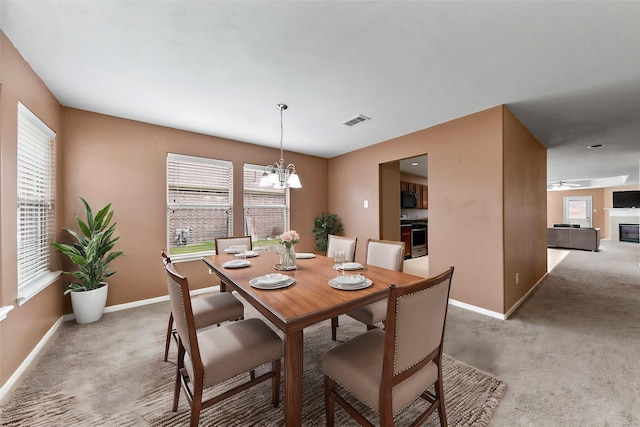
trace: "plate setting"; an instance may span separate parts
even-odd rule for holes
[[[333,279],[329,280],[328,284],[332,287],[336,289],[343,290],[357,290],[366,288],[372,285],[372,281],[364,276],[358,275],[350,275],[346,276],[339,276]]]
[[[235,256],[238,257],[248,257],[246,258],[254,257],[258,256],[258,252],[254,251],[250,250],[252,251],[247,251],[244,253],[236,253]]]
[[[221,265],[225,268],[240,268],[247,267],[251,264],[250,261],[242,259],[238,259],[236,260],[227,261]]]
[[[311,253],[296,253],[296,259],[308,259],[315,258],[315,254]]]
[[[362,269],[363,267],[363,265],[359,263],[355,262],[346,262],[337,268],[344,270],[355,270]]]
[[[253,287],[259,289],[267,290],[274,289],[279,289],[291,286],[295,282],[295,278],[282,274],[276,273],[274,274],[269,274],[251,279],[248,283]]]

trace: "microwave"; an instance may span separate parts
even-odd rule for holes
[[[418,204],[418,198],[417,193],[413,192],[403,191],[401,193],[401,208],[416,208]]]

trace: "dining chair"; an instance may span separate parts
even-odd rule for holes
[[[366,264],[397,271],[402,271],[404,258],[405,246],[405,242],[372,239],[368,239],[367,246]],[[385,320],[387,309],[387,300],[385,299],[356,309],[346,313],[349,316],[367,325],[367,329],[373,329],[375,324]],[[332,340],[337,340],[337,332],[338,322],[337,318],[332,318]]]
[[[345,261],[350,262],[355,261],[355,256],[357,241],[357,237],[349,237],[333,235],[328,235],[327,252],[327,257],[332,258],[334,257],[334,251],[341,250],[345,252]]]
[[[252,241],[251,236],[232,236],[230,237],[222,237],[214,239],[216,253],[220,254],[225,252],[223,251],[231,246],[247,245],[247,250],[252,250]]]
[[[203,295],[192,299],[192,309],[195,321],[195,327],[198,329],[220,324],[227,321],[238,320],[244,318],[244,307],[242,303],[229,292],[221,292]],[[177,332],[174,326],[174,319],[172,311],[169,317],[165,343],[164,361],[167,361],[172,337],[177,341]],[[162,256],[164,264],[171,263],[170,257],[166,253],[166,251],[162,251]]]
[[[387,305],[386,332],[380,329],[370,330],[329,350],[323,358],[326,422],[327,426],[334,426],[334,402],[343,408],[362,426],[374,426],[346,398],[347,392],[372,409],[379,415],[379,426],[392,426],[394,416],[420,397],[429,403],[428,408],[418,416],[412,425],[421,425],[437,409],[441,427],[447,427],[442,377],[442,350],[451,281],[454,269],[450,267],[447,271],[437,276],[404,286],[390,285],[388,298],[392,303]],[[339,390],[335,384],[341,385]]]
[[[190,427],[198,426],[201,411],[232,396],[268,379],[272,380],[271,390],[273,407],[279,407],[281,359],[283,355],[283,344],[281,338],[259,318],[251,318],[225,324],[217,328],[197,329],[190,296],[187,278],[176,272],[172,263],[168,261],[165,265],[165,269],[172,314],[175,320],[179,344],[177,364],[177,370],[172,411],[177,412],[181,388],[184,392],[191,407]],[[203,392],[215,385],[246,372],[250,373],[249,379],[219,394],[209,395],[203,401]],[[255,368],[271,362],[271,370],[255,377]]]

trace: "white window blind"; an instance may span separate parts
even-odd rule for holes
[[[214,250],[214,239],[218,237],[227,237],[231,235],[232,219],[232,163],[227,161],[169,153],[167,157],[167,237],[169,252],[175,254],[210,252]]]
[[[18,110],[17,173],[17,270],[18,289],[26,286],[50,272],[50,258],[55,222],[55,133],[24,106],[19,103]]]
[[[276,189],[272,187],[259,187],[259,181],[264,171],[264,166],[245,164],[243,178],[243,194],[245,226],[245,233],[251,236],[254,242],[264,240],[281,234],[289,228],[289,189]]]

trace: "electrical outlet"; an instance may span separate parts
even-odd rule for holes
[[[368,200],[364,200],[363,206],[365,209],[369,207],[369,203]]]
[[[515,284],[518,284],[519,282],[519,273],[516,273],[515,278]]]

